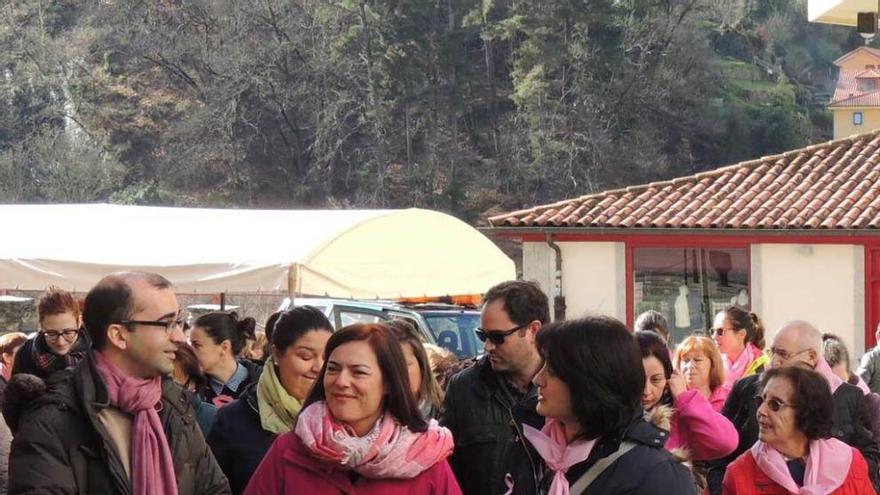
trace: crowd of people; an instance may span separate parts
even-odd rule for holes
[[[651,311],[637,317],[633,330],[616,319],[598,315],[550,323],[548,298],[534,282],[508,281],[487,290],[476,335],[486,347],[483,357],[459,362],[448,350],[426,343],[419,330],[404,319],[335,329],[320,309],[304,305],[273,314],[259,333],[256,320],[230,312],[211,312],[187,323],[170,282],[158,274],[127,272],[107,275],[80,301],[60,288],[50,287],[38,302],[39,332],[31,338],[14,332],[0,336],[0,391],[4,421],[0,421],[0,493],[271,494],[605,495],[624,494],[871,494],[880,483],[880,350],[866,352],[855,374],[843,340],[796,319],[777,329],[768,348],[759,316],[733,305],[715,315],[712,327],[672,345],[664,315]]]

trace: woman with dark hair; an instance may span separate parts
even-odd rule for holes
[[[274,325],[272,352],[264,366],[258,382],[244,391],[240,398],[220,410],[216,423],[207,440],[221,468],[228,478],[233,494],[241,494],[274,440],[279,434],[290,431],[301,409],[301,405],[306,398],[323,366],[323,352],[333,330],[330,322],[320,310],[311,306],[298,306],[279,314]]]
[[[205,402],[198,392],[207,384],[207,378],[201,370],[198,361],[192,348],[188,343],[177,344],[172,374],[173,380],[192,393],[192,402],[194,407],[196,419],[205,437],[207,437],[214,423],[218,409],[212,404]]]
[[[658,334],[667,344],[669,340],[669,329],[667,320],[663,314],[654,310],[649,310],[640,314],[636,319],[634,325],[635,331],[652,331]]]
[[[739,436],[732,422],[713,408],[708,399],[697,389],[688,390],[687,382],[681,374],[673,369],[665,343],[655,332],[636,332],[635,336],[640,348],[646,382],[642,397],[642,405],[647,415],[670,432],[665,447],[669,450],[686,448],[695,462],[720,458],[733,452],[738,445]]]
[[[45,379],[57,371],[73,367],[88,353],[90,341],[87,335],[82,329],[81,305],[72,294],[57,287],[51,285],[41,297],[38,303],[38,313],[39,331],[35,337],[24,343],[16,355],[12,370],[12,374],[27,373]]]
[[[426,350],[416,328],[410,323],[401,319],[394,319],[386,323],[392,330],[400,343],[407,366],[408,376],[411,389],[422,413],[425,418],[437,418],[441,409],[444,394],[437,381],[431,367]]]
[[[313,495],[358,493],[363,495],[460,494],[460,490],[446,459],[452,452],[452,437],[449,430],[438,426],[436,421],[423,419],[411,390],[403,352],[390,328],[380,324],[359,324],[349,326],[333,334],[325,349],[325,363],[297,421],[294,431],[279,436],[254,474],[245,491],[246,495],[267,495],[308,493]]]
[[[834,413],[833,399],[825,378],[814,371],[795,366],[786,366],[765,371],[761,378],[761,395],[757,399],[761,404],[757,412],[759,427],[759,440],[727,467],[723,483],[723,494],[728,495],[751,495],[775,493],[849,495],[876,493],[869,478],[867,463],[858,450],[831,436]]]
[[[762,351],[765,345],[764,338],[764,329],[758,316],[737,306],[730,306],[716,314],[711,332],[724,359],[725,369],[727,374],[724,385],[731,388],[735,382],[741,378],[756,374],[761,373],[769,362],[769,357]]]
[[[640,495],[666,493],[679,495],[696,494],[695,482],[687,469],[663,448],[667,433],[643,420],[640,401],[645,381],[639,348],[628,329],[617,320],[605,317],[589,317],[584,319],[555,323],[544,327],[537,335],[537,345],[545,363],[534,379],[538,389],[536,412],[546,420],[541,424],[523,424],[524,443],[518,437],[508,452],[505,488],[512,494],[597,494],[606,495],[629,494]]]
[[[240,319],[236,312],[209,312],[195,319],[190,336],[190,340],[201,367],[208,378],[208,384],[199,391],[205,399],[220,408],[238,398],[248,385],[257,381],[262,368],[252,361],[237,358],[246,345],[247,340],[255,340],[256,321],[250,317]]]

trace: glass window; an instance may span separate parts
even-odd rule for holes
[[[649,248],[633,248],[633,267],[634,275],[633,296],[634,320],[642,312],[653,309],[663,314],[669,323],[671,344],[675,345],[694,332],[704,332],[711,326],[713,315],[728,305],[736,304],[748,309],[750,305],[749,284],[749,268],[747,248]]]
[[[863,113],[861,112],[854,112],[853,115],[853,124],[859,126],[863,124]]]
[[[483,345],[476,337],[475,331],[479,324],[479,314],[471,314],[467,313],[457,314],[442,313],[432,314],[422,313],[438,345],[450,350],[459,358],[469,358],[483,353]]]
[[[380,323],[384,321],[384,319],[377,315],[370,313],[354,311],[355,310],[341,310],[339,313],[341,328],[354,324],[369,324]]]

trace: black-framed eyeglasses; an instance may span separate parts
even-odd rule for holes
[[[491,342],[495,345],[502,345],[507,337],[520,330],[527,327],[528,324],[524,325],[521,325],[512,329],[504,331],[498,330],[490,330],[478,327],[475,331],[476,335],[481,342],[485,343],[487,340]]]
[[[62,336],[69,341],[73,341],[79,333],[79,329],[69,328],[70,329],[58,330],[42,330],[43,335],[47,341],[56,341]]]
[[[151,326],[164,328],[166,334],[169,334],[176,330],[184,328],[185,318],[180,317],[174,320],[166,321],[133,320],[121,320],[114,323],[129,327],[135,325]]]
[[[775,398],[768,398],[766,399],[760,395],[756,395],[754,398],[759,407],[763,404],[767,404],[769,409],[774,412],[779,412],[782,408],[787,407],[795,408],[796,406],[793,404],[787,403]]]

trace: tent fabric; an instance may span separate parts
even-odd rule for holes
[[[142,270],[160,273],[169,278],[180,292],[278,292],[296,295],[325,295],[333,297],[393,299],[482,293],[499,281],[515,278],[514,264],[492,242],[474,228],[449,215],[429,210],[237,210],[149,207],[96,204],[90,205],[0,205],[0,221],[5,233],[0,239],[0,289],[41,290],[53,283],[69,290],[86,291],[107,273],[126,270]]]

